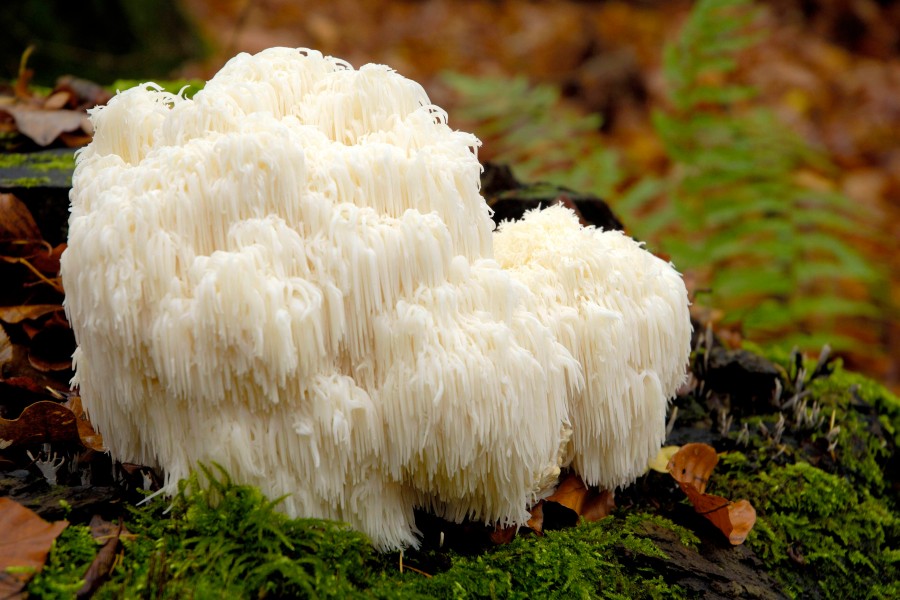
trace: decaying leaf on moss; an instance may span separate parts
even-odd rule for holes
[[[697,512],[707,519],[728,537],[731,544],[736,545],[743,543],[756,521],[756,510],[746,499],[733,502],[720,496],[705,493],[710,475],[718,462],[718,457],[714,448],[706,444],[692,443],[684,445],[669,461],[668,470],[688,497]]]

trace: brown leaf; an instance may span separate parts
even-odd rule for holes
[[[9,324],[16,324],[27,319],[37,319],[47,314],[57,311],[62,311],[63,307],[58,304],[40,304],[38,305],[28,305],[0,307],[0,321]]]
[[[602,519],[611,514],[615,507],[614,494],[614,490],[605,490],[601,491],[591,490],[582,506],[580,515],[588,522],[592,522]]]
[[[0,418],[0,447],[40,443],[66,442],[70,441],[79,442],[89,448],[102,451],[102,441],[99,435],[92,432],[82,439],[81,434],[84,429],[79,427],[79,422],[85,418],[83,411],[79,417],[71,410],[62,404],[51,401],[38,401],[27,407],[17,419],[9,420]],[[80,408],[80,401],[76,407]]]
[[[60,90],[53,93],[46,98],[43,103],[43,108],[46,110],[58,110],[67,106],[73,98],[73,94],[66,90]]]
[[[71,396],[64,404],[75,416],[78,435],[82,444],[87,448],[101,452],[105,452],[102,436],[94,430],[83,408],[80,396]]]
[[[84,575],[84,583],[75,596],[81,598],[90,597],[111,572],[118,558],[120,546],[120,537],[124,530],[123,523],[113,524],[95,515],[92,519],[90,524],[92,536],[103,545]]]
[[[756,511],[747,500],[731,501],[723,497],[705,493],[710,474],[718,461],[718,457],[714,449],[709,444],[686,444],[669,462],[669,471],[685,493],[697,512],[703,516],[727,536],[731,544],[736,545],[743,543],[756,521]]]
[[[493,543],[499,545],[511,543],[518,530],[518,526],[505,526],[497,525],[490,535],[490,538]]]
[[[7,106],[0,109],[12,115],[20,133],[30,138],[40,146],[48,146],[63,133],[89,127],[86,112],[78,110],[43,110],[20,106]]]
[[[41,372],[60,371],[72,368],[72,356],[76,347],[74,335],[70,328],[58,325],[51,325],[44,327],[33,336],[29,350],[28,359],[32,367]]]
[[[13,345],[5,331],[1,326],[0,328],[0,373],[3,373],[3,366],[11,362],[14,356],[14,349]]]
[[[60,271],[60,259],[66,248],[66,244],[62,243],[50,249],[49,244],[35,253],[31,259],[32,265],[41,272],[54,277],[58,275]]]
[[[77,98],[79,103],[90,107],[106,104],[113,95],[102,86],[94,82],[87,80],[67,75],[59,78],[55,89],[58,91],[63,90],[72,92]]]
[[[569,473],[560,484],[554,493],[545,499],[546,502],[555,502],[572,510],[587,521],[595,521],[608,516],[615,507],[614,500],[614,492],[605,490],[601,491],[587,487],[579,476],[574,473]]]
[[[0,241],[6,242],[11,241],[35,241],[43,239],[40,230],[26,205],[12,194],[0,194]]]
[[[0,498],[0,532],[4,532],[0,540],[0,598],[25,598],[23,590],[33,575],[43,567],[50,549],[54,541],[68,524],[68,521],[47,522],[32,511],[8,498]],[[10,572],[10,567],[16,567],[15,572]]]
[[[543,505],[544,501],[541,500],[529,510],[531,516],[527,522],[527,526],[537,533],[542,535],[543,531]]]
[[[587,488],[580,477],[574,473],[569,473],[559,485],[554,493],[544,500],[555,502],[572,510],[579,514],[585,498],[588,492]]]
[[[690,485],[701,493],[705,492],[709,477],[718,462],[718,457],[715,449],[706,444],[696,443],[691,443],[683,446],[669,461],[668,469],[677,482]]]

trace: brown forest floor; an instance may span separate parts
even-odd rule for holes
[[[314,48],[359,65],[371,62],[387,64],[423,84],[434,102],[449,110],[453,127],[467,129],[466,124],[453,120],[453,98],[438,77],[445,69],[474,74],[526,74],[532,81],[555,83],[582,109],[604,115],[604,135],[632,166],[653,174],[665,168],[666,158],[649,122],[650,105],[662,98],[661,54],[664,43],[675,35],[692,1],[567,1],[539,2],[475,0],[380,1],[334,0],[319,2],[312,0],[183,0],[183,7],[205,35],[213,53],[203,62],[185,66],[182,75],[208,77],[229,57],[239,51],[253,52],[275,45]],[[840,170],[834,182],[854,203],[874,210],[883,236],[876,256],[882,256],[891,273],[891,307],[900,306],[900,254],[894,251],[900,238],[900,3],[869,0],[786,0],[766,2],[762,26],[770,33],[770,41],[746,52],[735,78],[758,88],[763,101],[814,145],[825,150]],[[900,384],[900,326],[895,315],[888,315],[864,337],[882,347],[877,360],[850,361],[852,366],[872,374],[895,388]],[[479,156],[491,160],[491,144],[486,144]]]

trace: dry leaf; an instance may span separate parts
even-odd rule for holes
[[[671,458],[682,448],[679,446],[666,446],[661,448],[654,458],[648,461],[648,468],[661,473],[669,473],[668,465]]]
[[[606,490],[600,491],[592,490],[583,504],[580,515],[585,521],[592,522],[602,519],[610,515],[615,508],[615,499],[614,490]]]
[[[497,525],[490,535],[490,538],[492,542],[499,545],[511,543],[518,530],[518,526],[503,526]]]
[[[718,461],[718,457],[714,449],[709,445],[695,443],[686,445],[671,458],[668,465],[669,471],[685,493],[697,512],[707,519],[728,537],[731,544],[736,545],[743,543],[756,521],[756,511],[747,500],[731,501],[723,497],[704,493],[711,473]]]
[[[83,576],[84,584],[76,594],[77,598],[90,597],[111,572],[119,556],[120,538],[125,531],[121,521],[117,524],[110,523],[95,515],[92,519],[90,525],[93,538],[104,544]]]
[[[80,396],[71,396],[64,404],[75,416],[78,435],[82,444],[87,448],[100,452],[105,452],[102,436],[94,430],[83,408]]]
[[[73,411],[61,404],[51,401],[38,401],[27,407],[17,419],[9,420],[0,418],[0,446],[4,446],[74,441],[82,443],[87,448],[103,451],[100,435],[93,433],[92,428],[90,435],[81,436],[82,428],[79,423],[85,416],[77,417]]]
[[[55,277],[60,273],[60,259],[66,247],[66,243],[62,243],[47,251],[49,245],[42,247],[40,251],[34,254],[31,258],[31,264],[40,271],[50,276]]]
[[[0,194],[0,242],[19,241],[34,241],[43,239],[40,230],[26,205],[12,194]]]
[[[63,310],[62,306],[58,304],[39,304],[37,305],[29,305],[0,307],[0,321],[9,324],[15,324],[27,319],[31,320],[39,318],[49,313]]]
[[[76,348],[74,334],[70,328],[58,325],[50,325],[44,327],[33,336],[28,354],[28,360],[32,367],[41,372],[58,371],[72,368],[72,356]]]
[[[68,521],[47,522],[32,511],[8,498],[0,498],[0,571],[0,598],[24,598],[24,588],[33,575],[43,567],[50,549],[54,541],[68,524]],[[15,572],[8,571],[12,567],[16,567]]]
[[[605,490],[601,492],[586,486],[580,476],[574,473],[569,473],[558,486],[555,492],[543,501],[548,502],[555,502],[572,510],[587,521],[595,521],[608,516],[615,507],[614,500],[614,492]]]
[[[676,481],[690,485],[701,493],[705,492],[709,477],[718,462],[718,456],[714,449],[706,444],[692,443],[685,445],[674,455],[668,464],[668,470]]]
[[[579,514],[588,491],[580,476],[574,473],[569,473],[559,485],[554,493],[544,500],[555,502],[572,510]]]
[[[0,373],[3,373],[3,366],[12,361],[14,354],[14,349],[13,345],[5,331],[1,326],[0,328]]]
[[[540,535],[543,531],[543,505],[544,501],[541,500],[529,510],[531,516],[527,522],[527,526]]]
[[[12,115],[20,133],[28,137],[41,146],[47,146],[57,139],[62,133],[81,129],[87,124],[87,114],[82,110],[43,110],[20,106],[7,106],[0,109]]]
[[[66,90],[61,90],[53,93],[44,100],[43,107],[46,110],[56,110],[61,109],[68,105],[73,98],[72,93]]]

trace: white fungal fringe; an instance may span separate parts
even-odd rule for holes
[[[573,465],[588,484],[610,489],[629,483],[645,470],[648,459],[655,455],[665,438],[665,415],[667,402],[684,380],[691,332],[687,293],[680,275],[667,263],[642,249],[638,243],[620,232],[581,227],[573,211],[558,205],[527,213],[521,221],[503,223],[494,237],[495,257],[503,269],[534,292],[529,307],[581,364],[586,384],[571,403]]]
[[[236,481],[259,486],[269,497],[287,496],[281,508],[291,515],[341,519],[366,532],[380,549],[417,545],[413,506],[427,507],[450,519],[473,518],[508,524],[525,523],[527,506],[546,493],[570,459],[589,482],[611,487],[629,482],[662,441],[666,401],[683,375],[689,332],[685,288],[676,272],[620,234],[581,229],[571,213],[554,207],[494,233],[489,210],[479,193],[478,138],[449,128],[446,113],[431,104],[422,87],[381,65],[352,66],[312,50],[275,48],[254,55],[238,54],[191,100],[147,84],[119,93],[107,106],[92,110],[95,140],[78,155],[72,190],[68,249],[61,258],[67,311],[78,342],[75,379],[87,410],[115,459],[163,467],[169,494],[198,462],[222,464]]]

